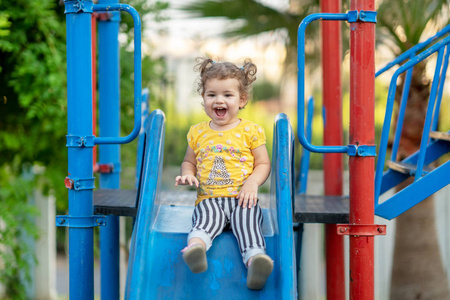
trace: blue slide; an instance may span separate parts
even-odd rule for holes
[[[183,261],[180,251],[186,244],[187,235],[191,227],[192,206],[163,205],[161,201],[160,185],[162,170],[165,118],[163,112],[155,110],[149,117],[145,130],[143,155],[138,192],[138,209],[132,236],[125,295],[125,299],[297,299],[297,273],[292,216],[293,178],[291,162],[293,155],[293,137],[292,130],[286,115],[280,114],[277,118],[275,124],[272,164],[272,182],[269,208],[263,208],[264,220],[263,231],[266,241],[268,255],[274,259],[274,269],[262,291],[249,290],[246,285],[247,270],[243,264],[235,238],[231,231],[225,231],[217,238],[208,253],[208,269],[205,273],[195,274],[191,273]]]

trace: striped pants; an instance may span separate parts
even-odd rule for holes
[[[261,209],[258,204],[250,209],[239,206],[237,198],[225,197],[222,198],[212,198],[203,200],[195,207],[192,218],[193,226],[188,236],[188,241],[193,238],[200,238],[205,242],[207,251],[211,246],[213,241],[230,223],[232,231],[238,242],[240,250],[245,266],[249,258],[257,254],[264,253],[266,248],[265,241],[261,231],[263,218]]]

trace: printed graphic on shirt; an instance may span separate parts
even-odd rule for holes
[[[252,122],[242,119],[241,123],[235,128],[229,131],[223,132],[217,132],[210,129],[208,121],[191,126],[187,136],[189,146],[194,150],[196,157],[196,175],[199,182],[197,204],[202,200],[207,198],[214,197],[236,196],[248,177],[252,173],[254,166],[254,159],[252,155],[252,150],[266,143],[266,138],[262,127]]]
[[[215,156],[212,168],[207,180],[206,185],[219,185],[217,186],[232,185],[234,181],[230,179],[230,174],[227,170],[224,160],[222,156]]]

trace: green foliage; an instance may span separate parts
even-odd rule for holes
[[[286,66],[295,65],[296,60],[297,32],[298,27],[301,21],[309,14],[319,12],[319,1],[315,0],[301,1],[297,0],[298,4],[295,10],[283,11],[276,9],[257,0],[227,0],[223,1],[209,0],[187,3],[182,9],[192,14],[193,17],[217,18],[224,18],[231,21],[225,34],[228,37],[236,37],[240,38],[244,37],[255,36],[265,32],[280,33],[280,36],[284,36],[287,51]],[[313,60],[317,61],[320,43],[314,43],[319,27],[318,23],[314,23],[309,26],[313,29],[307,31],[308,41],[310,41],[307,51],[307,60]],[[295,73],[295,67],[290,70]]]
[[[252,98],[257,101],[262,100],[271,100],[279,97],[280,90],[279,85],[266,81],[256,81],[253,86],[253,96]]]
[[[0,201],[1,205],[0,214],[0,250],[0,282],[5,286],[7,299],[26,299],[25,289],[24,287],[25,281],[29,281],[31,277],[29,264],[30,258],[34,258],[32,251],[24,241],[25,236],[33,238],[37,238],[37,232],[32,217],[37,214],[37,210],[32,206],[27,203],[33,187],[33,180],[21,176],[16,178],[17,171],[9,167],[4,167],[0,169],[0,182],[10,182],[11,184],[2,186],[0,190]]]
[[[62,150],[60,145],[65,145],[66,118],[65,113],[66,109],[65,96],[66,79],[65,54],[65,26],[61,22],[65,18],[59,15],[64,10],[51,0],[33,1],[0,1],[0,10],[3,16],[7,18],[6,24],[14,24],[14,31],[10,29],[7,35],[0,40],[0,59],[2,66],[0,73],[1,88],[0,93],[1,100],[0,105],[0,154],[2,166],[8,165],[11,161],[16,161],[18,165],[27,164],[37,164],[61,170],[59,178],[66,172],[62,170],[60,161],[66,161],[66,151]],[[46,185],[51,185],[57,178],[47,177]]]
[[[377,41],[382,44],[387,45],[396,56],[407,50],[421,41],[422,36],[426,29],[429,25],[440,27],[449,24],[447,13],[449,8],[449,0],[425,0],[415,1],[411,0],[405,1],[389,1],[385,0],[379,5],[377,19],[378,19],[377,30]],[[436,28],[431,31],[436,32]]]
[[[67,153],[65,136],[67,132],[66,75],[66,46],[64,6],[61,2],[53,0],[40,0],[32,1],[24,0],[10,1],[0,0],[0,179],[2,183],[0,191],[0,264],[0,281],[7,289],[7,297],[14,299],[21,299],[25,298],[23,285],[30,278],[27,258],[31,250],[19,239],[21,235],[35,236],[35,232],[30,220],[34,210],[27,202],[29,195],[35,186],[33,181],[23,179],[24,168],[31,169],[37,166],[43,167],[43,172],[35,177],[43,188],[44,193],[52,192],[57,200],[58,211],[64,213],[68,206],[67,191],[62,181],[67,174]],[[132,70],[129,69],[133,54],[126,50],[133,37],[131,18],[123,13],[121,30],[126,39],[121,49],[122,73],[122,109],[123,131],[129,133],[133,119],[131,110],[133,106]],[[152,79],[164,72],[164,65],[161,60],[154,60],[146,56],[143,61],[143,87],[150,87],[153,93],[157,94],[159,81]],[[168,6],[165,2],[157,1],[150,4],[143,0],[128,0],[142,15],[150,13],[142,22],[152,18],[157,21],[165,18],[161,11]]]
[[[55,169],[60,182],[64,172],[61,161],[65,161],[66,153],[61,147],[65,142],[65,62],[65,27],[61,22],[64,17],[59,15],[64,10],[51,0],[31,1],[20,0],[16,1],[0,1],[0,59],[1,63],[0,76],[0,155],[0,180],[3,184],[0,193],[0,260],[4,265],[0,272],[0,280],[6,289],[6,296],[12,299],[25,299],[24,283],[30,279],[28,262],[31,252],[21,236],[37,236],[31,217],[35,213],[35,209],[26,203],[35,182],[23,178],[24,169],[28,169],[33,165],[47,166],[47,170]],[[52,182],[56,177],[46,176],[45,186],[54,186]]]

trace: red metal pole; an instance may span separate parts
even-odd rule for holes
[[[375,49],[375,23],[358,21],[350,24],[350,68],[351,72],[350,79],[350,144],[357,145],[375,145],[374,120],[374,89],[375,67],[374,57]],[[374,156],[351,156],[349,160],[350,182],[350,226],[361,224],[369,225],[374,224]],[[350,299],[357,300],[374,300],[374,236],[358,236],[350,235]],[[350,10],[357,10],[374,11],[374,0],[351,0]]]
[[[341,49],[341,23],[334,21],[322,21],[322,59],[323,81],[324,128],[323,145],[343,145],[342,106],[341,75],[342,50]],[[326,250],[326,268],[327,300],[345,300],[345,275],[344,252],[344,240],[343,236],[337,235],[336,224],[325,224],[326,234],[325,246]],[[342,154],[334,153],[324,155],[324,181],[325,195],[343,195],[343,159]],[[321,12],[326,13],[341,13],[341,2],[333,0],[321,0]]]

